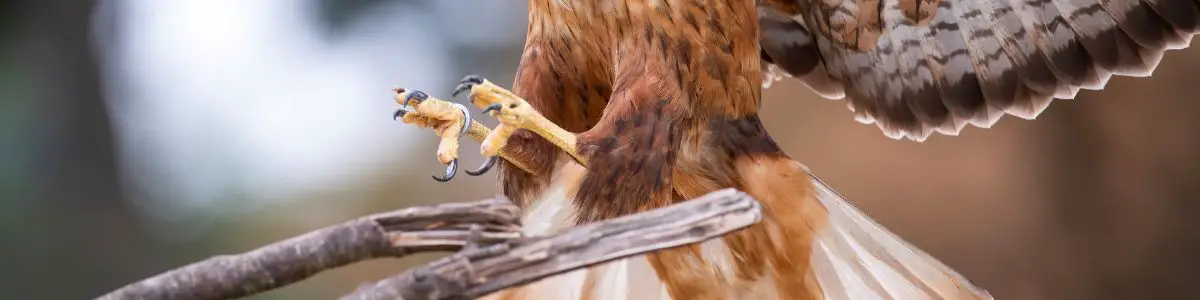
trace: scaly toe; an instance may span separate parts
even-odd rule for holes
[[[472,120],[469,110],[464,106],[460,104],[455,104],[453,105],[463,113],[463,121],[457,138],[460,138],[466,135]],[[439,182],[446,182],[452,180],[456,174],[458,166],[458,159],[454,158],[449,163],[445,172],[445,175],[441,176],[433,176],[433,179]]]

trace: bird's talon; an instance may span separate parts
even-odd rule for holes
[[[453,159],[447,166],[445,173],[445,175],[441,176],[433,175],[432,178],[439,182],[446,182],[452,180],[455,176],[457,171],[458,163],[458,159]]]
[[[460,79],[460,83],[466,83],[481,84],[485,81],[484,80],[481,76],[472,74],[473,75],[466,75],[461,81]]]
[[[472,84],[462,83],[457,86],[456,87],[452,94],[452,97],[456,97],[463,92],[470,90],[473,86]]]
[[[456,97],[463,92],[468,91],[476,85],[484,83],[482,77],[475,75],[467,75],[461,80],[459,85],[457,85],[453,93],[452,92],[452,97]]]
[[[486,114],[493,111],[499,111],[501,110],[503,106],[498,103],[494,103],[496,104],[492,104],[485,108],[485,110],[481,113]]]
[[[464,170],[468,175],[475,176],[479,176],[487,172],[495,165],[498,160],[498,156],[489,156],[482,166],[475,170]]]
[[[393,120],[398,120],[399,118],[403,118],[409,111],[405,108],[401,108],[396,110],[393,114]]]
[[[425,93],[417,90],[415,90],[406,96],[404,101],[402,105],[405,107],[410,107],[410,101],[415,98],[419,101],[424,101],[430,97]]]

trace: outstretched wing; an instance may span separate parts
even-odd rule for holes
[[[987,129],[1006,113],[1030,120],[1042,112],[1054,98],[1072,99],[1080,88],[1101,89],[1111,75],[1149,76],[1166,50],[1186,48],[1200,27],[1200,0],[758,0],[762,34],[763,65],[773,72],[801,80],[823,96],[836,99],[844,97],[860,122],[877,124],[889,137],[923,140],[934,131],[955,136],[967,123]]]

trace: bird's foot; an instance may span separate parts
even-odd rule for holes
[[[472,120],[469,110],[463,105],[433,98],[421,91],[398,88],[394,90],[396,93],[395,100],[403,106],[393,114],[393,119],[400,119],[403,123],[415,125],[422,128],[431,128],[441,138],[437,151],[437,159],[446,166],[445,173],[440,176],[434,175],[432,178],[442,183],[451,180],[455,177],[458,167],[458,151],[461,137],[465,135],[479,140],[488,135],[489,129],[482,125]]]
[[[508,140],[517,129],[526,129],[534,132],[558,146],[572,155],[576,155],[576,138],[575,134],[568,132],[544,117],[525,100],[477,75],[468,75],[462,79],[454,92],[455,96],[463,92],[469,92],[469,98],[472,103],[482,109],[484,114],[488,114],[498,119],[500,123],[482,142],[481,151],[482,156],[489,157],[488,162],[475,171],[467,171],[471,175],[480,175],[487,172],[491,167],[497,156],[507,143]]]

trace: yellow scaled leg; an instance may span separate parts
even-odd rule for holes
[[[474,140],[482,142],[491,132],[487,127],[471,119],[469,111],[464,106],[439,99],[430,97],[422,91],[408,91],[404,89],[395,89],[397,102],[402,105],[401,109],[397,110],[393,117],[407,124],[411,124],[423,128],[432,128],[441,139],[437,152],[438,161],[447,166],[445,175],[432,177],[436,180],[443,182],[453,179],[457,170],[458,149],[460,145],[459,139],[464,135]],[[512,160],[503,153],[497,155],[503,158],[524,170],[529,170],[525,163]],[[470,174],[478,176],[481,172],[466,171]],[[468,121],[470,126],[463,127]]]
[[[552,143],[569,154],[580,163],[586,166],[586,159],[578,154],[577,148],[577,139],[576,134],[569,132],[550,121],[539,113],[527,102],[509,91],[498,86],[476,75],[467,75],[460,83],[454,92],[455,96],[465,91],[469,91],[469,97],[471,102],[499,120],[500,124],[482,141],[481,154],[490,158],[488,162],[494,162],[494,157],[499,155],[513,133],[518,129],[525,129],[534,132]],[[478,170],[469,172],[473,175],[481,174],[487,171],[492,165],[486,164]]]

